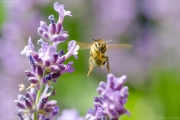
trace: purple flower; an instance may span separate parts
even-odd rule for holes
[[[59,14],[59,18],[57,22],[58,23],[55,23],[55,19],[53,15],[50,15],[49,17],[50,23],[49,27],[45,22],[41,21],[40,23],[40,27],[38,28],[38,32],[39,34],[45,41],[50,42],[55,46],[60,43],[65,41],[69,36],[67,31],[64,31],[63,27],[62,26],[63,21],[65,16],[68,15],[68,16],[72,16],[70,11],[68,11],[64,10],[64,5],[59,5],[57,1],[55,4],[54,2],[54,8]]]
[[[21,51],[22,56],[24,54],[26,54],[27,57],[29,54],[33,54],[34,52],[34,46],[31,40],[31,37],[29,37],[28,41],[28,45],[24,47],[23,51]]]
[[[33,118],[33,114],[37,112],[40,113],[38,117],[40,117],[39,118],[38,120],[42,120],[44,119],[39,119],[42,118],[46,118],[50,119],[54,117],[55,115],[59,113],[59,110],[57,106],[56,105],[57,101],[53,100],[49,100],[49,97],[53,95],[55,95],[51,93],[55,91],[50,91],[51,89],[47,84],[45,89],[43,93],[42,93],[39,101],[36,106],[36,98],[37,100],[36,90],[33,88],[31,88],[29,92],[28,92],[24,95],[18,95],[18,100],[16,100],[14,101],[20,109],[18,109],[16,114],[22,118],[25,119],[31,119]]]
[[[41,45],[42,47],[43,48],[39,49],[39,58],[40,58],[44,61],[44,65],[46,62],[49,62],[51,65],[54,61],[54,56],[53,56],[56,51],[56,47],[55,46],[51,46],[49,43],[45,42],[44,41]]]
[[[117,78],[112,74],[108,74],[107,79],[107,83],[103,82],[100,82],[99,86],[97,89],[97,91],[100,95],[100,97],[95,97],[94,100],[94,111],[93,109],[89,109],[87,114],[85,118],[87,119],[94,120],[98,120],[102,119],[105,120],[106,118],[115,119],[119,120],[118,119],[121,115],[126,114],[129,116],[130,114],[130,112],[124,108],[124,104],[127,102],[127,98],[129,93],[128,92],[128,87],[123,85],[126,80],[126,76],[123,76],[119,78]]]
[[[25,87],[22,83],[19,90],[24,91],[26,92],[26,95],[19,95],[18,100],[14,100],[19,108],[16,114],[22,119],[29,119],[46,120],[50,120],[56,115],[59,113],[59,109],[56,105],[57,101],[53,100],[49,100],[49,97],[55,95],[55,90],[53,89],[52,91],[52,83],[55,83],[59,77],[63,74],[67,73],[71,73],[75,70],[72,66],[74,62],[70,62],[67,64],[63,63],[71,56],[74,56],[77,60],[77,56],[79,47],[74,40],[70,41],[68,45],[68,50],[66,54],[63,50],[59,50],[61,51],[57,52],[57,45],[60,43],[64,42],[68,37],[68,32],[63,30],[62,23],[65,15],[67,15],[71,16],[70,11],[65,11],[64,9],[64,5],[60,5],[56,2],[54,6],[55,6],[55,10],[58,11],[59,15],[59,19],[57,23],[55,23],[55,19],[53,15],[49,16],[50,23],[49,27],[45,22],[41,21],[40,23],[40,27],[38,28],[38,32],[41,37],[42,38],[36,42],[41,45],[41,48],[36,53],[34,50],[34,46],[31,40],[31,37],[29,37],[28,43],[27,47],[26,45],[21,53],[21,54],[25,54],[28,58],[30,62],[31,66],[31,70],[27,70],[26,69],[25,74],[28,78],[29,83],[30,81],[30,85],[25,91]],[[47,87],[43,88],[44,84]]]
[[[38,52],[34,52],[34,46],[32,42],[30,36],[28,44],[21,53],[22,54],[26,54],[26,55],[29,59],[32,66],[32,70],[33,74],[37,74],[36,75],[32,77],[28,77],[29,83],[30,81],[33,85],[33,86],[38,88],[41,83],[46,84],[50,84],[50,82],[54,82],[61,74],[67,73],[67,72],[71,73],[75,70],[72,67],[73,62],[68,63],[67,65],[63,64],[63,62],[71,56],[73,55],[77,60],[77,56],[79,47],[74,40],[70,41],[68,45],[68,52],[65,54],[63,50],[61,54],[57,52],[56,53],[57,47],[57,45],[67,39],[68,35],[66,31],[63,30],[62,26],[59,28],[54,28],[52,27],[56,27],[53,14],[49,18],[51,23],[49,27],[48,27],[46,23],[42,21],[40,22],[40,26],[38,29],[39,34],[41,35],[42,39],[38,40],[38,42],[41,46],[41,47]],[[59,12],[59,19],[63,18],[63,20],[65,15],[70,15],[70,12],[64,10],[64,6],[57,3],[55,3],[55,10]],[[48,72],[48,74],[43,76],[42,75],[43,72]],[[58,29],[59,29],[59,33],[57,33]],[[61,19],[61,24],[62,24],[62,20]]]
[[[61,73],[63,74],[68,72],[71,73],[74,71],[74,68],[72,68],[73,62],[70,62],[66,65],[64,65],[60,67],[64,67],[64,68]]]
[[[57,1],[55,4],[54,2],[54,8],[59,14],[59,20],[58,21],[61,25],[63,21],[65,16],[67,15],[68,16],[72,16],[70,11],[66,11],[64,8],[64,5],[60,5]]]
[[[68,47],[68,52],[65,56],[66,59],[70,57],[72,55],[77,59],[78,59],[77,54],[78,54],[77,50],[79,49],[79,45],[76,45],[76,41],[74,40],[73,40],[69,42]]]
[[[74,56],[77,60],[78,57],[77,56],[78,52],[77,51],[79,48],[78,44],[77,46],[75,40],[70,41],[68,45],[68,52],[66,53],[65,54],[63,50],[59,51],[62,53],[56,52],[57,48],[55,47],[57,46],[51,45],[47,42],[41,41],[41,47],[38,52],[38,53],[34,51],[34,46],[32,42],[31,43],[31,38],[29,38],[29,42],[28,44],[21,53],[22,54],[26,54],[26,55],[29,59],[31,66],[32,64],[32,69],[31,74],[33,74],[33,76],[28,76],[28,78],[29,82],[33,84],[35,88],[37,85],[37,89],[41,82],[44,84],[56,81],[55,79],[56,79],[62,75],[60,74],[64,74],[68,72],[71,73],[74,71],[74,70],[73,66],[72,68],[73,62],[69,62],[67,65],[63,63],[65,62],[63,61],[67,60],[70,56]],[[43,76],[42,76],[44,72],[48,72],[48,74]],[[52,77],[55,76],[57,77]],[[25,73],[27,73],[26,71]]]
[[[58,119],[56,120],[84,120],[83,117],[79,116],[79,114],[77,110],[75,109],[67,109],[62,111],[62,115],[58,117]]]

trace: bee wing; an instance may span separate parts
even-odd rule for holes
[[[108,48],[111,50],[118,49],[132,49],[134,47],[132,45],[128,44],[108,44]]]
[[[85,43],[81,42],[76,42],[76,44],[80,46],[80,47],[79,51],[80,50],[90,49],[92,44]]]

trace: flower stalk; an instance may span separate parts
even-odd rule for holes
[[[36,98],[37,98],[35,103],[35,107],[38,103],[40,98],[41,92],[42,94],[43,87],[41,86],[39,91],[38,89],[37,96]],[[34,120],[37,120],[37,114],[39,113],[34,113]]]

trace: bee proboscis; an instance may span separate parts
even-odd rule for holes
[[[128,44],[108,44],[106,43],[113,40],[105,41],[102,39],[96,39],[98,40],[92,39],[95,41],[91,44],[81,42],[77,42],[77,43],[80,47],[80,50],[89,49],[90,49],[89,67],[89,72],[88,70],[87,76],[89,76],[92,71],[94,66],[101,66],[103,70],[103,67],[107,61],[107,69],[110,74],[109,58],[110,57],[106,56],[106,52],[108,49],[127,48],[132,48],[132,45]]]

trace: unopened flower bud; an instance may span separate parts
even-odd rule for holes
[[[33,104],[32,103],[29,98],[26,98],[25,100],[25,104],[28,109],[32,109]]]
[[[53,62],[53,63],[57,63],[56,62],[58,59],[58,54],[54,53],[56,54],[53,54],[54,61]]]
[[[45,40],[49,40],[50,38],[50,37],[47,32],[43,32],[42,36]]]
[[[55,34],[56,30],[56,27],[54,15],[50,15],[49,18],[49,19],[51,23],[49,26],[49,30],[50,34],[53,34],[51,35]]]
[[[46,108],[42,109],[48,113],[52,112],[53,111],[53,107],[44,107]]]
[[[40,22],[40,26],[43,30],[44,31],[48,32],[48,28],[45,22],[41,21]]]
[[[31,88],[29,92],[28,90],[27,93],[26,92],[25,97],[30,99],[32,102],[33,103],[35,103],[36,98],[36,94],[34,88]]]
[[[40,77],[44,76],[43,75],[43,70],[41,66],[37,66],[39,67],[36,67],[36,74]]]
[[[42,28],[43,27],[39,27],[38,30],[37,30],[39,35],[42,36],[43,32],[44,32]]]
[[[45,107],[51,107],[56,105],[57,101],[53,100],[49,101],[45,104]]]
[[[44,61],[44,65],[47,67],[49,67],[51,63],[49,62],[51,61],[46,60],[48,61]]]
[[[57,106],[56,105],[50,115],[50,119],[51,118],[58,114],[59,112],[59,107]]]
[[[51,65],[49,68],[51,72],[55,72],[59,71],[59,67],[56,65]]]
[[[42,63],[42,59],[40,58],[38,54],[34,54],[33,57],[36,62],[40,64]]]
[[[63,25],[59,22],[57,22],[56,27],[56,34],[59,34],[61,30],[62,26]]]
[[[40,81],[35,77],[30,77],[29,76],[28,81],[34,84],[36,84]]]
[[[51,74],[51,79],[56,79],[61,76],[61,74],[59,70],[58,72],[52,73]]]
[[[42,98],[40,102],[38,104],[37,109],[39,110],[43,109],[45,105],[48,100],[48,97],[43,97],[45,98]]]
[[[35,77],[35,75],[32,71],[28,70],[25,70],[25,75],[28,77]]]
[[[24,109],[26,108],[24,101],[17,100],[13,101],[16,103],[19,108]]]

